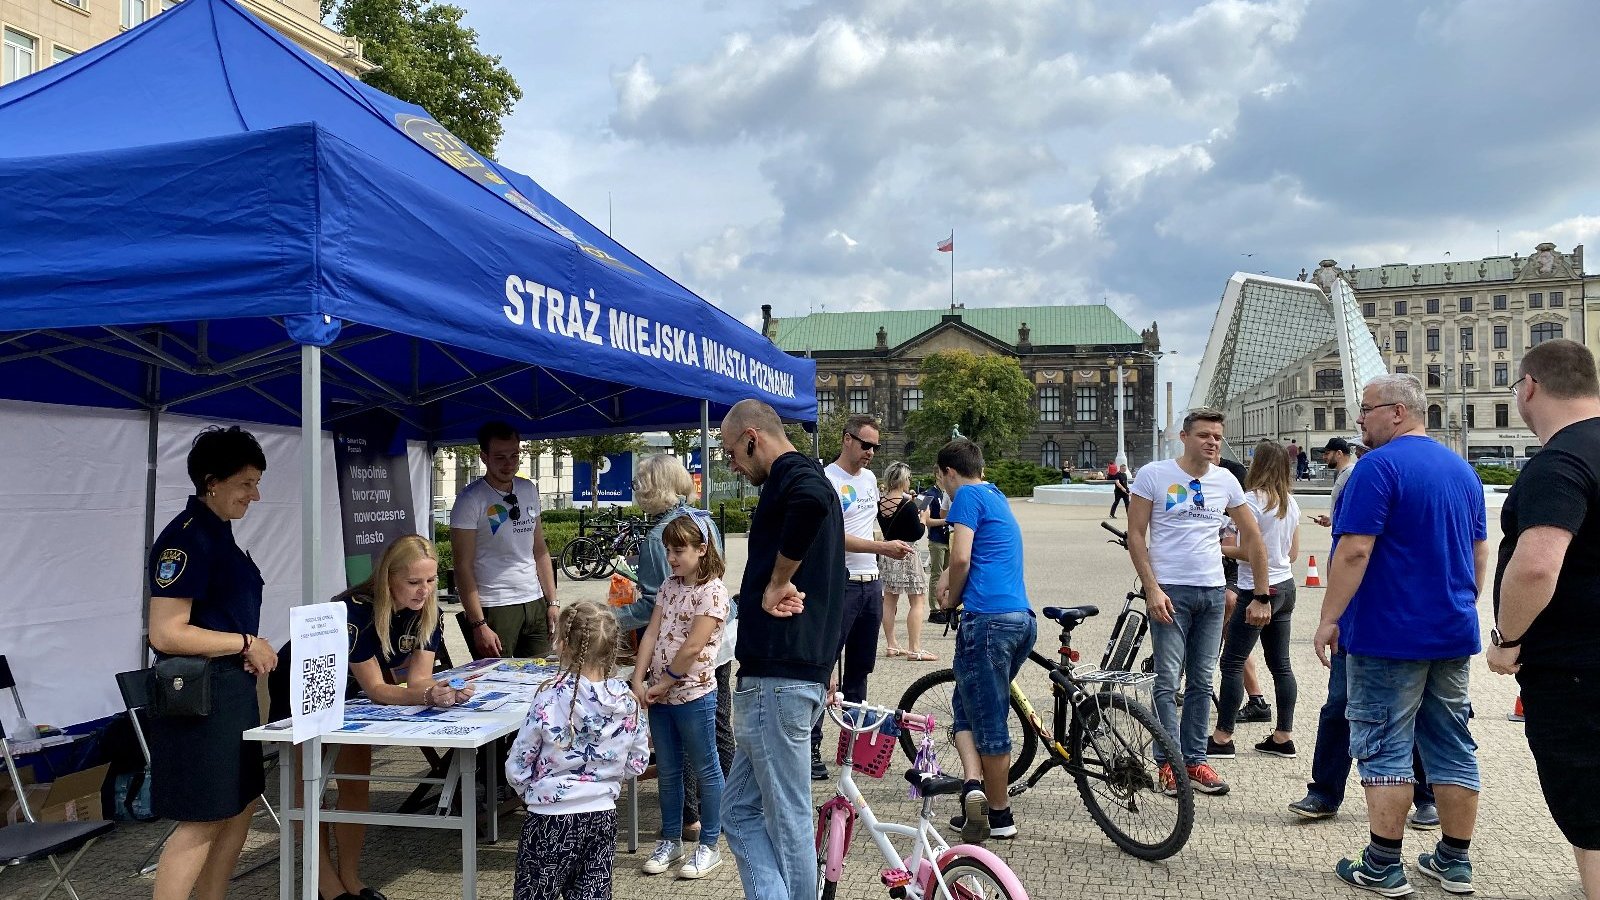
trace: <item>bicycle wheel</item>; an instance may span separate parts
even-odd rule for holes
[[[899,710],[934,716],[939,729],[934,735],[934,748],[942,768],[950,771],[959,770],[960,764],[954,741],[953,722],[953,703],[955,688],[954,669],[946,668],[929,673],[916,680],[903,694],[899,704]],[[1008,776],[1012,784],[1026,777],[1037,752],[1037,736],[1025,722],[1025,717],[1016,701],[1012,698],[1009,722],[1013,757]],[[921,740],[921,733],[903,730],[899,738],[902,749],[908,760],[914,762]]]
[[[996,872],[983,862],[965,854],[951,855],[939,865],[939,872],[943,877],[951,895],[958,900],[1027,900],[1027,895],[1018,878],[1008,869],[1003,873]],[[929,896],[937,896],[937,889],[930,891]]]
[[[1117,637],[1105,668],[1111,671],[1131,671],[1141,637],[1140,633],[1145,621],[1143,614],[1130,611],[1122,623],[1122,627]]]
[[[1119,694],[1101,692],[1074,709],[1069,748],[1074,760],[1072,770],[1085,806],[1096,823],[1117,846],[1138,858],[1153,861],[1170,857],[1186,845],[1194,819],[1194,792],[1182,764],[1175,766],[1176,796],[1163,792],[1154,751],[1158,746],[1166,760],[1183,760],[1176,742],[1159,724],[1154,715],[1141,704]]]
[[[570,580],[577,581],[584,580],[588,577],[587,570],[587,552],[583,547],[594,542],[588,537],[575,537],[564,546],[559,556],[559,564],[564,575]]]

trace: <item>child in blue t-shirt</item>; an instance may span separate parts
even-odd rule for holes
[[[966,842],[1015,837],[1017,830],[1007,794],[1011,746],[1008,721],[1009,683],[1017,676],[1036,640],[1036,622],[1025,591],[1021,531],[1005,497],[995,486],[982,480],[984,463],[980,447],[967,439],[956,439],[940,449],[936,462],[939,485],[952,499],[948,514],[950,556],[938,595],[943,607],[961,607],[953,665],[957,689],[952,705],[953,731],[966,782],[962,795],[962,813],[952,820]]]

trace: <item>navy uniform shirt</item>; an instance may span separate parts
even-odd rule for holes
[[[391,617],[388,648],[381,648],[375,622],[375,609],[369,595],[347,593],[337,597],[346,605],[348,634],[350,642],[348,660],[352,665],[376,658],[386,672],[394,672],[398,681],[407,668],[412,654],[420,649],[437,653],[442,643],[442,615],[425,637],[418,637],[424,630],[418,627],[419,610],[396,608]],[[360,688],[351,678],[352,687]]]
[[[256,635],[259,630],[264,581],[252,558],[235,543],[231,523],[221,519],[197,497],[190,497],[186,508],[164,528],[153,544],[148,564],[149,585],[152,597],[188,599],[192,602],[189,618],[190,625],[219,632]]]

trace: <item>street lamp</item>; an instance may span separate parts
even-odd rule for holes
[[[1175,355],[1178,351],[1156,351],[1134,350],[1135,355],[1144,356],[1152,360],[1152,404],[1151,408],[1152,430],[1152,441],[1150,462],[1156,462],[1160,457],[1159,445],[1160,441],[1159,393],[1160,389],[1159,370],[1160,358],[1166,355]]]

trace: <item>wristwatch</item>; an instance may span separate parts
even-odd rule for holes
[[[1497,648],[1508,649],[1516,648],[1520,646],[1523,639],[1519,638],[1514,640],[1505,640],[1497,625],[1491,629],[1490,637],[1492,645]]]

